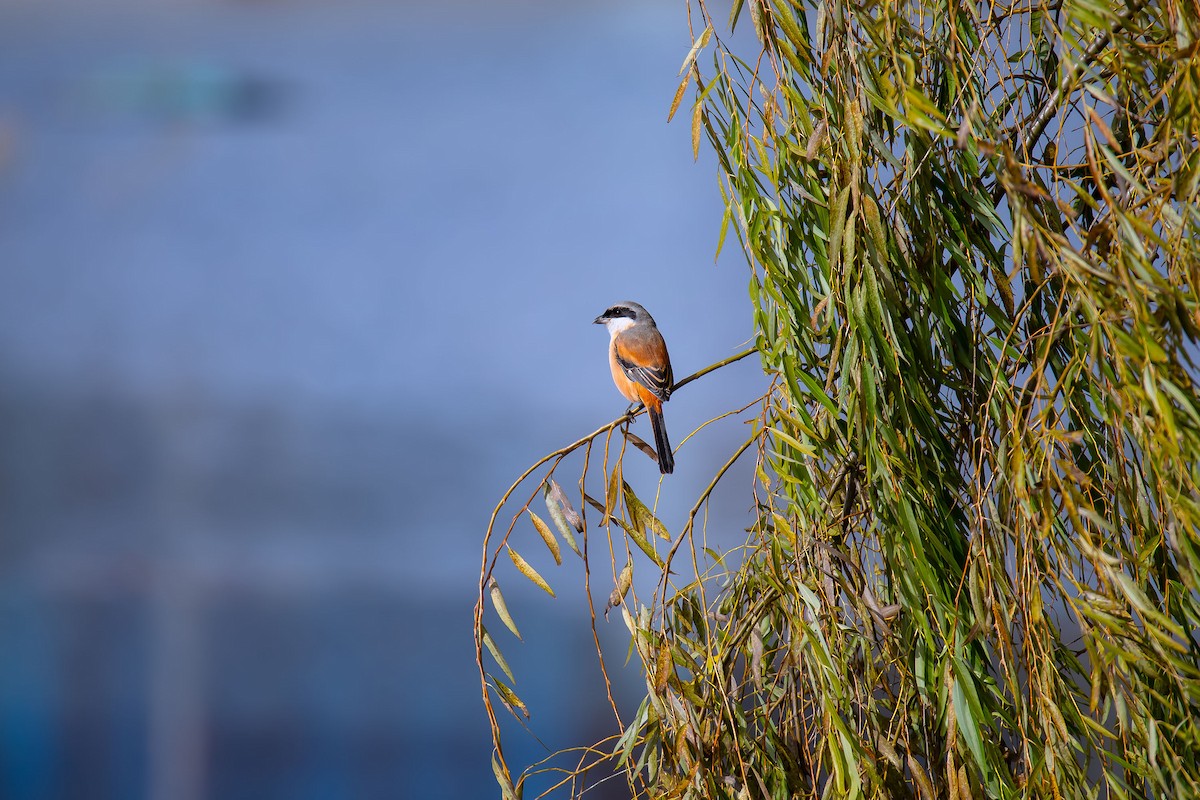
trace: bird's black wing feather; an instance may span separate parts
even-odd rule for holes
[[[650,390],[655,396],[664,401],[669,399],[673,385],[673,375],[669,362],[665,367],[657,368],[636,365],[617,354],[616,359],[627,377]]]

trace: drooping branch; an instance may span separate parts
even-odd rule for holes
[[[1043,133],[1072,89],[1074,85],[1111,42],[1113,35],[1117,29],[1127,26],[1132,18],[1141,11],[1148,0],[1134,0],[1117,16],[1113,30],[1098,31],[1093,37],[1068,75],[1061,80],[1053,93],[1046,100],[1024,130],[1018,133],[1017,146],[1018,153],[1027,153],[1029,149]]]

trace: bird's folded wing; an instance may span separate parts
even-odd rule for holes
[[[668,400],[673,386],[673,374],[665,346],[659,337],[657,341],[631,337],[619,337],[616,341],[616,360],[629,379],[643,386],[661,400]],[[658,364],[662,366],[645,366],[649,364]]]

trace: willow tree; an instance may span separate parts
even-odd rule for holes
[[[1196,390],[1200,302],[1200,4],[1195,0],[1012,0],[1011,4],[925,0],[737,0],[728,17],[694,0],[687,9],[694,41],[671,112],[690,117],[695,147],[706,138],[716,152],[726,212],[720,239],[733,232],[745,251],[760,362],[772,381],[748,448],[760,457],[752,494],[756,518],[743,557],[683,581],[665,569],[693,531],[694,513],[662,548],[652,535],[664,527],[621,479],[619,455],[606,446],[604,474],[580,480],[581,497],[661,581],[653,597],[632,597],[623,569],[611,602],[620,604],[646,677],[646,698],[617,741],[587,747],[563,786],[608,759],[621,767],[635,796],[695,798],[891,797],[918,798],[1200,797],[1200,404]],[[489,529],[477,617],[481,678],[497,744],[496,772],[506,797],[524,788],[504,758],[493,700],[521,709],[485,651],[501,651],[483,627],[498,594],[496,554],[522,530],[510,526],[501,546]],[[577,512],[552,476],[567,447],[524,477],[544,487],[555,529],[570,535]],[[617,422],[571,447],[612,443]],[[555,541],[554,529],[539,519],[535,529]]]

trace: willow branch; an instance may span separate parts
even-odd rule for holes
[[[759,440],[761,433],[755,432],[747,441],[742,444],[720,469],[702,493],[690,511],[686,522],[680,533],[675,539],[664,561],[663,573],[665,577],[669,571],[671,562],[679,548],[689,533],[693,530],[696,516],[725,474],[749,447]]]
[[[522,473],[507,490],[493,509],[484,538],[479,593],[474,612],[476,656],[476,663],[479,668],[485,705],[488,715],[494,745],[505,776],[510,778],[500,745],[499,725],[488,697],[488,681],[482,653],[483,649],[481,632],[488,578],[491,572],[489,566],[490,542],[499,514],[517,489],[535,472],[549,462],[562,459],[580,447],[590,444],[597,437],[610,431],[636,416],[642,409],[637,409],[623,415],[581,438],[544,456]],[[679,381],[672,388],[672,392],[705,375],[742,359],[758,351],[751,347],[706,367]],[[728,463],[718,475],[718,480],[728,467]],[[695,515],[694,510],[689,519],[689,526]],[[711,491],[712,486],[704,494],[705,499]]]
[[[721,361],[715,363],[698,371],[674,384],[672,388],[672,393],[689,383],[714,371],[728,365],[736,362],[758,351],[757,347],[750,347]]]
[[[1117,16],[1113,29],[1097,32],[1084,50],[1081,58],[1072,69],[1069,75],[1060,81],[1055,91],[1044,103],[1029,125],[1028,129],[1018,136],[1018,152],[1024,151],[1042,135],[1061,104],[1072,90],[1075,83],[1109,44],[1115,31],[1128,25],[1131,19],[1142,10],[1148,0],[1134,0]]]

